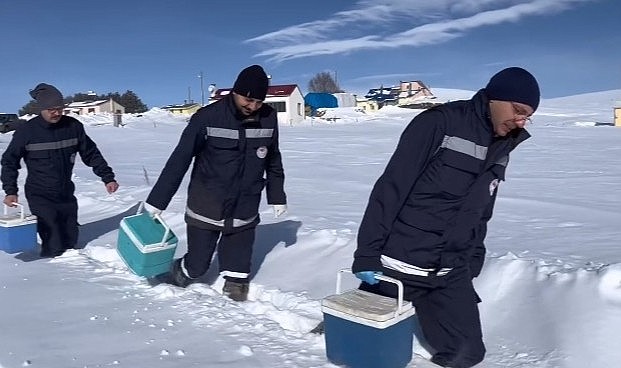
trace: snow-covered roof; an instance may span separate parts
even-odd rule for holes
[[[268,86],[267,97],[283,97],[290,96],[294,92],[297,87],[297,84],[289,84],[285,85],[278,85]],[[217,100],[222,98],[227,95],[232,91],[232,88],[222,88],[224,89],[219,89],[215,91],[211,99]]]
[[[109,101],[110,100],[98,100],[94,101],[89,101],[73,102],[66,106],[69,108],[77,108],[88,107],[92,107],[100,105]]]

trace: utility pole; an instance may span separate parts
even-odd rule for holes
[[[203,106],[205,105],[204,96],[204,86],[203,82],[204,78],[203,73],[201,70],[200,73],[198,76],[200,78],[201,96],[201,106]]]

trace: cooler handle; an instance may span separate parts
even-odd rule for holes
[[[23,205],[19,203],[15,202],[12,203],[18,207],[19,207],[20,211],[20,219],[23,220],[25,219],[25,210]],[[5,203],[4,206],[4,215],[8,215],[8,211],[9,205],[8,207]]]
[[[397,308],[395,312],[395,318],[401,314],[404,295],[404,288],[402,282],[396,279],[387,276],[381,275],[375,275],[375,278],[379,280],[388,282],[396,284],[398,289]],[[336,294],[341,294],[341,288],[342,274],[346,272],[352,274],[354,274],[350,268],[345,268],[338,271],[337,275],[336,290]]]
[[[144,212],[144,201],[140,201],[137,210],[136,215],[140,214]]]
[[[162,247],[166,246],[166,241],[170,233],[171,229],[159,214],[154,214],[153,217],[159,221],[165,229],[165,231],[160,245],[158,246]],[[140,201],[138,209],[136,214],[140,214],[144,212],[144,201]]]
[[[166,241],[170,233],[171,229],[159,214],[154,214],[153,217],[155,218],[164,226],[165,230],[160,246],[162,247],[166,246]]]

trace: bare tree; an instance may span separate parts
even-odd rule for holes
[[[309,82],[308,88],[310,92],[325,93],[335,93],[344,92],[340,88],[335,80],[332,75],[328,72],[320,72],[315,75]]]

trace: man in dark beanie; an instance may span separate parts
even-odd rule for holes
[[[41,83],[29,92],[41,111],[39,115],[18,127],[1,159],[2,168],[0,176],[6,196],[3,203],[13,208],[18,201],[18,188],[17,181],[21,158],[25,162],[28,173],[24,188],[29,207],[32,213],[37,216],[37,230],[41,239],[41,257],[55,257],[63,254],[66,250],[76,248],[78,237],[78,204],[74,194],[75,186],[71,179],[75,158],[78,153],[85,164],[93,169],[94,173],[102,179],[109,194],[119,189],[114,174],[95,144],[86,133],[82,124],[74,118],[63,115],[64,102],[61,92],[52,85]]]
[[[486,351],[483,341],[478,307],[479,299],[471,281],[481,273],[485,254],[484,240],[500,183],[504,178],[510,152],[530,135],[523,127],[539,105],[540,94],[537,80],[525,69],[514,67],[502,70],[492,77],[486,87],[478,91],[470,100],[450,102],[427,110],[415,117],[406,128],[385,170],[374,186],[359,229],[352,270],[362,282],[360,289],[396,298],[397,290],[392,284],[375,279],[376,274],[384,274],[402,281],[406,300],[412,301],[426,342],[433,348],[432,362],[444,367],[465,368],[473,366],[483,360]]]
[[[524,69],[517,67],[511,67],[502,70],[494,75],[490,80],[485,88],[485,93],[490,102],[490,114],[496,118],[492,120],[494,124],[494,129],[498,135],[503,136],[517,128],[523,128],[526,123],[530,120],[530,116],[535,112],[539,105],[540,97],[540,92],[538,84],[534,76]]]
[[[242,70],[235,81],[232,91],[241,96],[256,99],[262,101],[265,99],[268,88],[268,76],[260,65],[252,65]]]
[[[188,190],[186,214],[188,250],[184,256],[174,262],[171,271],[171,283],[183,288],[207,272],[217,246],[220,273],[225,279],[223,292],[233,300],[244,301],[248,298],[252,250],[256,227],[261,219],[258,212],[262,191],[266,189],[267,201],[273,208],[275,218],[286,212],[286,196],[284,190],[284,173],[279,147],[277,115],[275,110],[263,103],[268,91],[268,77],[260,65],[251,65],[240,72],[230,93],[220,100],[202,108],[193,115],[146,201],[146,208],[153,213],[159,213],[166,208],[177,191],[191,163],[194,162]]]

